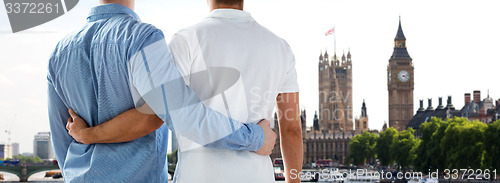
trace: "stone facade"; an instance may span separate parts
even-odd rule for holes
[[[332,132],[349,131],[353,130],[352,93],[352,63],[350,51],[349,51],[346,58],[344,53],[341,60],[339,60],[336,54],[330,59],[327,52],[320,55],[318,64],[319,74],[319,127],[326,132]]]
[[[388,78],[389,113],[389,127],[393,127],[400,131],[406,129],[406,128],[413,116],[414,112],[413,102],[414,80],[414,69],[411,56],[409,56],[406,45],[406,39],[403,32],[400,20],[398,31],[394,41],[395,43],[393,55],[391,57],[387,68]]]

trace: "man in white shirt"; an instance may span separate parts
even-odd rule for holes
[[[249,122],[258,119],[272,119],[273,110],[276,105],[281,134],[281,146],[287,178],[287,182],[300,182],[299,178],[292,181],[290,173],[298,174],[301,170],[303,150],[299,111],[298,88],[294,56],[287,42],[277,36],[254,20],[248,12],[243,11],[243,0],[207,0],[212,12],[209,16],[194,26],[182,30],[173,36],[169,45],[176,64],[188,85],[202,98],[210,98],[203,102],[208,106],[236,120]],[[274,182],[274,174],[272,162],[268,156],[262,156],[251,152],[217,149],[195,146],[180,135],[179,139],[180,153],[175,176],[177,182],[226,182],[230,183],[239,182],[259,183]]]

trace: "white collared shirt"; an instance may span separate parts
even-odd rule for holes
[[[245,11],[230,9],[216,9],[206,18],[196,25],[182,30],[173,36],[169,46],[177,66],[189,86],[196,92],[206,105],[219,112],[236,120],[246,122],[254,122],[260,119],[272,119],[277,95],[283,93],[298,92],[297,76],[295,68],[295,58],[287,42],[280,38],[264,27],[260,25]],[[259,183],[274,182],[274,172],[272,162],[268,156],[261,156],[251,152],[214,149],[200,146],[178,135],[180,151],[179,160],[176,170],[175,181],[179,183],[204,182],[230,183],[239,182]]]

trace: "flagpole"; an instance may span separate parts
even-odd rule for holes
[[[334,35],[334,55],[336,55],[336,30],[335,29],[336,29],[334,25],[334,32],[333,31]]]
[[[335,26],[324,34],[326,35],[324,36],[328,36],[332,34],[333,32],[334,38],[334,52],[336,56],[336,37]]]

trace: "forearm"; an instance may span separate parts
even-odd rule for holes
[[[300,178],[297,175],[301,172],[302,168],[303,156],[303,141],[302,136],[301,129],[300,127],[295,129],[289,129],[285,130],[280,128],[281,147],[284,164],[286,179],[286,183],[296,182],[300,182]]]
[[[168,111],[164,112],[160,111],[162,103],[157,105],[156,101],[160,102],[165,100],[159,100],[146,98],[145,100],[151,107],[167,124],[171,130],[175,131],[175,133],[203,146],[211,148],[244,151],[256,151],[260,149],[264,143],[265,137],[262,127],[254,123],[245,124],[232,119],[212,109],[199,100],[194,92],[188,87],[184,85],[184,90],[178,93],[165,90],[166,98],[168,105]],[[175,88],[169,82],[165,88]],[[193,103],[184,103],[187,101]]]
[[[283,93],[278,95],[277,100],[277,107],[279,127],[280,131],[281,147],[282,155],[284,163],[286,183],[291,183],[300,182],[300,179],[297,175],[301,172],[303,159],[303,152],[302,125],[300,118],[299,111],[299,93]]]
[[[231,134],[221,139],[209,144],[205,145],[205,147],[213,148],[218,149],[226,149],[240,151],[256,151],[260,149],[264,145],[264,141],[265,137],[262,127],[255,124],[244,124],[242,127]],[[250,134],[257,134],[255,135],[248,135]]]
[[[112,119],[97,126],[92,127],[88,128],[85,137],[89,137],[83,143],[87,144],[102,143],[116,143],[132,141],[147,135],[151,133],[160,127],[164,123],[154,114],[149,114],[141,112],[137,109],[131,109]]]

